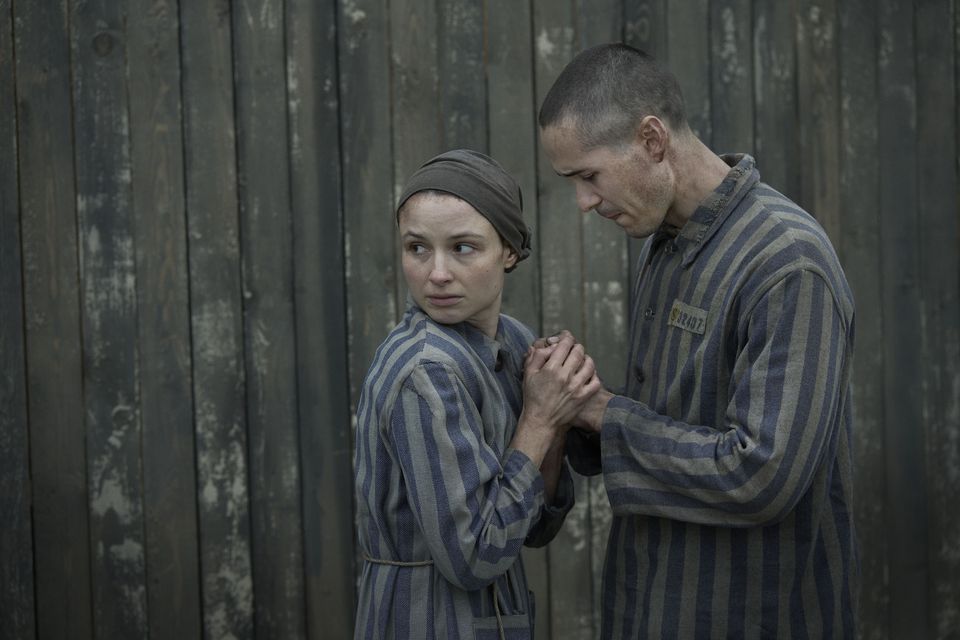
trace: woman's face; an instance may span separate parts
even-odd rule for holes
[[[435,321],[444,325],[466,321],[491,337],[496,336],[505,270],[516,263],[518,257],[502,240],[492,224],[468,203],[452,195],[421,191],[410,197],[401,209],[398,222],[402,248],[402,265],[406,281],[414,301]]]

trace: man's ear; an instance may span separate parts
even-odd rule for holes
[[[646,149],[652,159],[657,162],[661,162],[665,155],[669,138],[669,131],[661,119],[653,115],[648,115],[643,118],[637,128],[637,142]]]

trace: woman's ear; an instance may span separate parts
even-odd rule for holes
[[[504,268],[506,272],[516,265],[518,261],[518,254],[512,248],[505,244],[504,249],[507,253],[507,257],[504,263]]]

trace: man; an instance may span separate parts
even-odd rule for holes
[[[603,638],[663,638],[854,637],[859,573],[852,513],[850,374],[854,312],[852,296],[832,246],[816,220],[787,198],[762,182],[750,155],[716,156],[689,129],[677,80],[649,55],[620,43],[586,49],[565,68],[544,100],[539,116],[542,143],[555,171],[573,182],[579,207],[615,222],[631,237],[646,238],[632,301],[628,370],[624,396],[600,390],[576,419],[586,436],[571,439],[571,458],[583,472],[601,472],[614,514],[603,576]]]

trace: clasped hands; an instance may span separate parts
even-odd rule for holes
[[[605,390],[597,374],[594,361],[568,330],[554,336],[539,339],[529,348],[524,361],[524,380],[523,384],[524,404],[523,413],[532,424],[563,434],[571,425],[599,432],[602,422],[603,413],[612,394]]]

